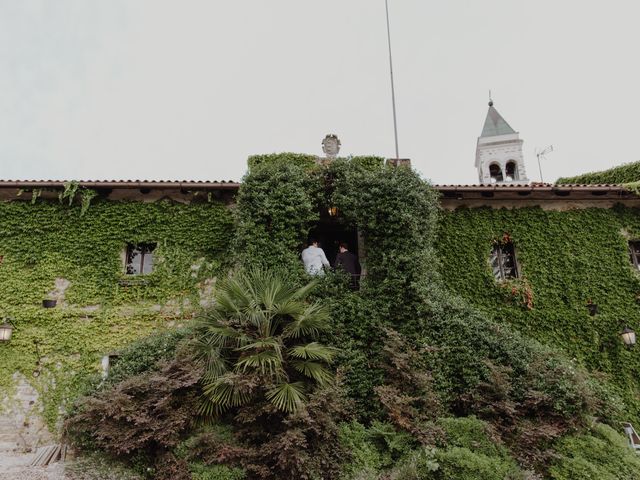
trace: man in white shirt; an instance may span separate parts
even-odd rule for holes
[[[323,267],[331,267],[322,248],[318,248],[318,241],[312,238],[309,241],[309,246],[302,251],[301,256],[305,269],[308,274],[313,276],[324,275]]]

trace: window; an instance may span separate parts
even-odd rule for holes
[[[502,171],[499,165],[494,163],[490,165],[489,170],[491,179],[491,183],[502,182],[503,180],[503,176]]]
[[[633,241],[629,241],[628,246],[629,244],[629,248],[630,260],[635,268],[640,269],[640,241],[637,240]]]
[[[128,244],[126,249],[125,272],[128,275],[142,275],[151,273],[153,269],[154,253],[153,253],[157,245],[153,243],[142,243],[138,244]]]
[[[508,181],[518,180],[517,164],[513,161],[509,161],[506,165],[505,170],[507,182]]]
[[[491,252],[490,261],[493,273],[496,280],[504,280],[518,277],[518,271],[514,246],[510,240],[495,243]]]

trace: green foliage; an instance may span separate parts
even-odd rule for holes
[[[443,214],[437,245],[443,277],[450,290],[457,292],[486,315],[503,324],[514,325],[523,337],[532,337],[543,343],[561,348],[579,365],[604,374],[595,382],[589,383],[612,408],[607,415],[612,419],[621,404],[615,398],[621,394],[629,407],[632,418],[639,419],[640,407],[636,394],[640,369],[640,358],[622,345],[619,336],[622,321],[639,331],[640,325],[637,321],[637,297],[640,290],[640,277],[629,263],[627,240],[640,238],[640,217],[635,209],[619,207],[612,209],[589,209],[562,211],[547,211],[540,208],[500,209],[461,209]],[[534,309],[528,310],[516,302],[506,301],[502,284],[495,281],[488,263],[491,240],[507,231],[515,243],[518,263],[530,286],[534,300]],[[599,313],[591,317],[585,305],[589,300],[598,305]],[[558,384],[560,394],[567,389]],[[564,369],[570,374],[570,365]]]
[[[524,474],[518,467],[513,460],[506,459],[499,457],[491,457],[471,450],[467,448],[454,447],[444,450],[437,450],[435,456],[435,460],[439,467],[431,478],[439,480],[446,480],[450,479],[463,480],[517,480],[524,478]]]
[[[281,161],[274,161],[257,162],[244,178],[237,196],[235,249],[239,262],[245,265],[270,267],[301,274],[303,270],[298,255],[305,240],[306,242],[310,226],[319,219],[320,183],[318,179],[313,173],[315,166],[306,162],[287,162],[286,157]]]
[[[630,447],[625,437],[606,425],[596,424],[591,430],[585,433],[573,435],[560,440],[556,447],[559,457],[550,470],[550,478],[557,480],[589,479],[598,480],[630,480],[640,478],[640,457]]]
[[[607,170],[583,174],[572,177],[566,177],[560,178],[555,182],[558,184],[625,184],[640,181],[640,162],[632,162],[615,167]]]
[[[214,411],[234,407],[233,413],[218,417],[233,427],[233,439],[203,433],[189,445],[202,456],[183,461],[243,468],[249,478],[337,478],[340,468],[344,479],[521,479],[529,475],[518,467],[513,457],[544,472],[551,457],[548,447],[565,433],[582,429],[591,415],[614,421],[623,406],[618,394],[633,402],[637,369],[633,354],[619,346],[616,325],[620,318],[632,319],[640,280],[628,265],[623,229],[632,237],[640,236],[640,222],[632,210],[550,212],[534,209],[439,212],[437,193],[411,169],[386,167],[379,159],[339,159],[326,166],[317,165],[311,156],[284,154],[254,157],[237,199],[234,259],[241,267],[283,268],[289,274],[274,287],[259,279],[223,282],[208,320],[203,323],[201,348],[207,371],[203,384]],[[365,277],[358,292],[350,289],[345,275],[329,274],[319,280],[311,304],[295,305],[308,294],[291,293],[306,283],[299,256],[303,241],[328,206],[336,206],[341,214],[334,220],[359,230],[366,256]],[[514,241],[525,279],[497,284],[487,263],[492,240],[508,232]],[[333,356],[318,343],[341,347],[335,361],[344,369],[355,412],[338,429],[336,422],[345,417],[341,389],[326,379],[326,364]],[[584,305],[591,298],[603,313],[590,318]],[[589,375],[584,367],[609,373],[617,386],[612,387],[604,375]],[[294,296],[293,301],[279,299],[286,290]],[[313,390],[298,383],[328,385]],[[305,322],[321,311],[321,322]],[[566,460],[554,468],[572,468]]]
[[[67,459],[65,463],[65,479],[72,480],[142,480],[143,477],[132,470],[126,467],[103,454],[97,453],[87,453],[72,460]]]
[[[200,463],[196,463],[189,466],[192,474],[192,480],[242,480],[246,478],[245,472],[239,468],[233,468],[222,465],[212,465],[208,466]]]
[[[0,346],[0,394],[11,393],[15,385],[14,372],[21,374],[40,392],[47,424],[53,431],[61,409],[66,409],[85,384],[86,378],[98,372],[102,355],[120,349],[133,340],[165,328],[169,322],[180,322],[199,302],[205,280],[216,277],[222,270],[233,230],[231,213],[218,203],[183,205],[165,201],[155,203],[94,201],[83,216],[82,205],[52,202],[41,199],[36,203],[17,201],[0,203],[0,254],[3,258],[0,268],[0,316],[13,316],[16,325],[11,342]],[[124,278],[122,254],[127,242],[157,242],[156,265],[153,273],[130,283],[131,278]],[[42,309],[41,301],[51,296],[59,300],[55,309]],[[64,282],[56,284],[56,279],[66,279],[69,285]]]
[[[258,269],[237,273],[219,284],[215,297],[215,304],[200,321],[197,346],[204,365],[202,415],[209,416],[222,413],[230,408],[243,406],[264,395],[278,410],[290,413],[297,411],[305,402],[307,394],[316,386],[324,386],[331,382],[333,375],[328,368],[335,355],[335,351],[317,342],[317,336],[328,328],[328,309],[317,302],[309,303],[306,299],[314,283],[298,288],[281,275]]]
[[[185,339],[192,331],[187,328],[179,328],[151,335],[130,343],[120,351],[116,362],[109,370],[109,374],[107,380],[107,384],[114,384],[136,375],[149,371],[157,369],[159,364],[163,360],[168,360],[174,356],[179,343]]]
[[[433,280],[435,256],[432,246],[437,222],[437,193],[411,169],[387,167],[377,170],[367,168],[355,161],[336,161],[330,165],[330,174],[334,179],[333,203],[343,212],[346,221],[356,225],[365,242],[367,275],[363,291],[367,298],[375,306],[370,313],[405,328],[415,325],[416,308],[420,308],[425,294],[424,285]]]
[[[433,448],[421,448],[412,452],[398,465],[392,470],[388,478],[392,480],[425,480],[433,477],[440,467],[436,459],[436,450]]]
[[[483,454],[491,457],[509,456],[507,449],[496,442],[495,438],[491,438],[492,431],[490,425],[485,422],[480,420],[473,416],[467,417],[445,417],[438,419],[437,425],[443,428],[446,438],[446,445],[454,447],[466,448],[475,452]]]
[[[294,165],[306,170],[313,168],[316,163],[317,157],[309,154],[289,153],[275,153],[271,154],[253,155],[248,158],[248,165],[250,172],[252,172],[260,167],[264,166],[277,164],[284,165]]]
[[[343,465],[341,478],[347,480],[358,478],[375,478],[379,472],[392,466],[397,459],[408,451],[407,436],[396,432],[392,426],[388,424],[377,423],[369,429],[354,420],[353,422],[340,425],[339,441],[341,445],[350,454],[350,460]],[[388,448],[391,444],[392,448]]]

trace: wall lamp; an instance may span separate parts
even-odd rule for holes
[[[624,344],[630,347],[636,344],[636,335],[635,331],[625,326],[620,335]]]
[[[13,330],[16,327],[12,318],[4,317],[4,323],[0,327],[0,342],[8,342],[11,338]]]

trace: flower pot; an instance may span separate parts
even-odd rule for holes
[[[44,308],[54,308],[56,305],[57,301],[53,299],[46,299],[42,301],[42,304]]]
[[[587,304],[586,307],[588,308],[589,312],[590,315],[593,316],[597,314],[598,312],[598,305],[596,304]]]

